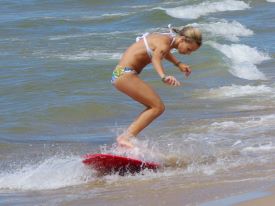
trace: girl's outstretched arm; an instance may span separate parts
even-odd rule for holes
[[[164,50],[160,48],[156,48],[153,53],[152,58],[151,60],[154,67],[158,74],[161,78],[164,76],[165,76],[165,72],[163,67],[162,62],[161,62],[164,57],[165,52],[164,51]]]
[[[176,58],[173,54],[172,55],[170,51],[165,57],[165,59],[169,61],[175,65],[181,72],[184,72],[186,77],[187,77],[191,74],[192,70],[191,69],[188,65],[183,63]]]
[[[155,69],[161,78],[163,82],[172,86],[180,86],[180,82],[173,76],[166,76],[164,70],[162,63],[163,62],[161,62],[165,55],[165,50],[158,48],[159,49],[155,49],[155,50],[152,57],[152,63]]]
[[[167,60],[176,66],[177,66],[177,65],[180,61],[170,52],[169,51],[165,57],[166,61]]]

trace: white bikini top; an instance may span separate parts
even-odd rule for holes
[[[146,38],[146,36],[150,34],[151,33],[146,32],[148,33],[145,33],[141,36],[136,38],[136,42],[137,42],[142,39],[144,40],[144,42],[148,56],[151,58],[152,58],[153,52],[151,48],[149,46],[148,42]],[[169,33],[160,33],[164,35],[169,35],[173,38],[171,43],[170,46],[174,43],[176,34],[172,31],[171,24],[168,25],[169,31]]]

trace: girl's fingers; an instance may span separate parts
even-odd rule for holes
[[[172,76],[168,76],[167,79],[167,83],[172,86],[180,86],[180,82],[174,77]]]

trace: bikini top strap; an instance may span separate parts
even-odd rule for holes
[[[148,35],[150,34],[147,32],[145,33],[141,36],[136,37],[136,42],[137,42],[142,39]]]
[[[150,34],[147,32],[145,33],[141,36],[139,36],[136,38],[136,42],[140,41],[142,38],[144,41],[144,42],[148,56],[151,58],[152,58],[152,53],[153,53],[151,49],[148,44],[148,42],[146,38],[147,34],[148,35]],[[163,34],[171,36],[173,38],[170,44],[170,46],[172,46],[175,40],[176,34],[173,32],[171,24],[168,25],[169,31],[169,33],[163,33]]]
[[[152,53],[153,53],[151,48],[149,46],[148,42],[146,38],[147,35],[149,35],[149,33],[145,33],[143,36],[144,43],[146,48],[147,53],[150,58],[152,58]]]
[[[169,33],[173,35],[174,35],[174,33],[172,29],[172,25],[170,24],[168,24]]]
[[[173,32],[171,24],[168,24],[169,31],[169,35],[173,38],[171,43],[170,46],[173,45],[174,42],[176,37],[176,34]]]
[[[148,31],[147,33],[145,33],[141,36],[136,38],[136,42],[137,42],[142,39],[143,39],[146,49],[147,53],[150,58],[152,58],[152,51],[150,47],[149,46],[148,42],[146,38],[147,35],[149,35]]]

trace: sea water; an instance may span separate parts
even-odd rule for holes
[[[236,188],[245,190],[251,185],[256,185],[260,182],[274,181],[275,137],[275,81],[274,64],[275,5],[273,0],[228,0],[134,1],[59,0],[55,1],[21,0],[8,1],[2,0],[0,4],[0,190],[0,205],[165,205],[169,203],[175,205],[195,204],[215,197],[221,193],[234,193]],[[187,80],[169,61],[163,63],[167,74],[174,75],[182,82],[182,86],[175,88],[163,84],[152,66],[148,65],[139,76],[152,86],[161,97],[166,106],[166,112],[140,134],[137,141],[138,148],[131,152],[119,151],[114,143],[117,135],[123,132],[144,107],[116,90],[110,83],[111,74],[119,59],[127,47],[134,42],[136,37],[146,32],[168,31],[167,24],[177,27],[188,25],[199,27],[203,33],[203,46],[192,55],[184,56],[174,53],[178,59],[191,66],[193,73]],[[82,154],[104,152],[119,154],[125,154],[147,160],[158,161],[164,164],[165,168],[157,173],[146,171],[140,175],[121,177],[115,174],[105,177],[97,177],[94,171],[84,166],[81,162]]]

